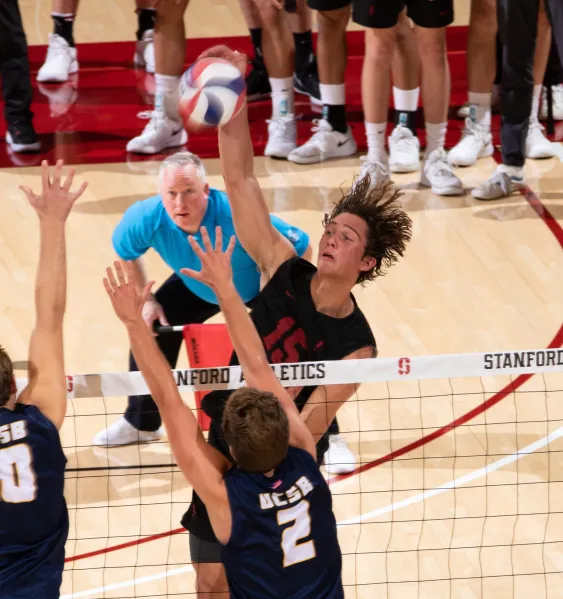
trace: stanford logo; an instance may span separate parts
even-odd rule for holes
[[[410,358],[406,357],[404,358],[400,358],[398,361],[398,371],[400,375],[407,375],[410,373],[411,369],[410,362]]]

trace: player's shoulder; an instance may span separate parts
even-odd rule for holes
[[[0,426],[10,425],[13,423],[24,420],[35,429],[36,427],[54,432],[58,435],[58,431],[54,424],[44,415],[38,407],[32,404],[17,403],[13,410],[0,410]]]

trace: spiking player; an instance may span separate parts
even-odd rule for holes
[[[330,491],[316,463],[316,449],[313,437],[301,419],[296,405],[270,368],[261,340],[232,281],[231,260],[235,237],[223,253],[221,229],[217,229],[215,250],[211,245],[207,231],[201,228],[205,253],[190,236],[190,244],[202,263],[201,271],[183,270],[185,274],[211,287],[217,296],[248,386],[232,393],[227,401],[223,417],[223,432],[236,463],[235,467],[216,449],[206,442],[191,410],[183,402],[169,368],[141,314],[143,304],[153,283],[146,286],[142,295],[136,289],[132,264],[127,263],[127,276],[119,263],[115,263],[117,280],[109,267],[104,283],[116,313],[126,326],[134,355],[162,416],[175,459],[185,476],[206,504],[214,533],[221,544],[221,554],[232,599],[342,599],[341,558]]]
[[[29,383],[16,402],[16,389],[12,363],[6,352],[0,348],[0,594],[3,599],[55,599],[59,597],[64,561],[64,548],[68,533],[68,514],[64,496],[64,474],[66,462],[58,432],[65,417],[67,400],[63,350],[63,322],[66,300],[66,265],[65,224],[73,204],[86,188],[86,182],[73,194],[70,190],[73,178],[73,171],[62,181],[62,161],[58,161],[51,181],[48,164],[45,160],[42,164],[42,191],[38,196],[27,187],[21,187],[38,216],[40,223],[40,253],[35,289],[36,323],[31,337],[29,353]]]

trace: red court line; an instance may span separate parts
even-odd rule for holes
[[[508,395],[520,387],[534,375],[526,374],[518,377],[482,404],[443,427],[411,443],[373,461],[359,467],[350,473],[334,476],[327,481],[329,485],[346,479],[388,462],[414,450],[442,436],[481,414],[498,403]],[[563,229],[551,213],[532,190],[526,186],[521,192],[532,208],[546,225],[552,233],[563,250]],[[185,532],[183,528],[176,529],[95,551],[73,556],[65,559],[65,562],[75,561],[111,552]],[[548,349],[559,347],[563,344],[563,323],[547,347]]]

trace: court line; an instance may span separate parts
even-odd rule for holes
[[[92,589],[85,591],[81,591],[61,596],[60,599],[78,599],[84,597],[89,597],[96,594],[116,590],[150,582],[164,578],[174,576],[188,572],[193,571],[193,566],[190,565],[156,574],[141,577],[126,581]]]
[[[373,518],[418,503],[435,496],[452,490],[489,474],[538,450],[559,438],[563,437],[563,425],[549,434],[512,454],[504,457],[484,467],[452,480],[446,483],[394,503],[376,509],[366,513],[337,523],[338,527],[360,523],[365,520]],[[62,596],[61,599],[77,599],[91,596],[95,594],[145,583],[194,570],[191,565],[176,569],[142,577],[107,586]]]
[[[521,386],[534,375],[529,374],[520,376],[485,402],[459,418],[432,433],[369,463],[356,468],[353,472],[332,477],[328,481],[329,485],[346,479],[390,461],[414,450],[442,436],[468,421],[474,418],[493,406]],[[547,208],[530,188],[526,186],[521,193],[534,211],[549,229],[563,251],[563,229]],[[105,553],[111,552],[183,532],[184,528],[179,528],[140,539],[94,552],[90,552],[66,558],[65,562],[74,561]],[[563,323],[547,347],[549,349],[560,347],[563,343]]]

